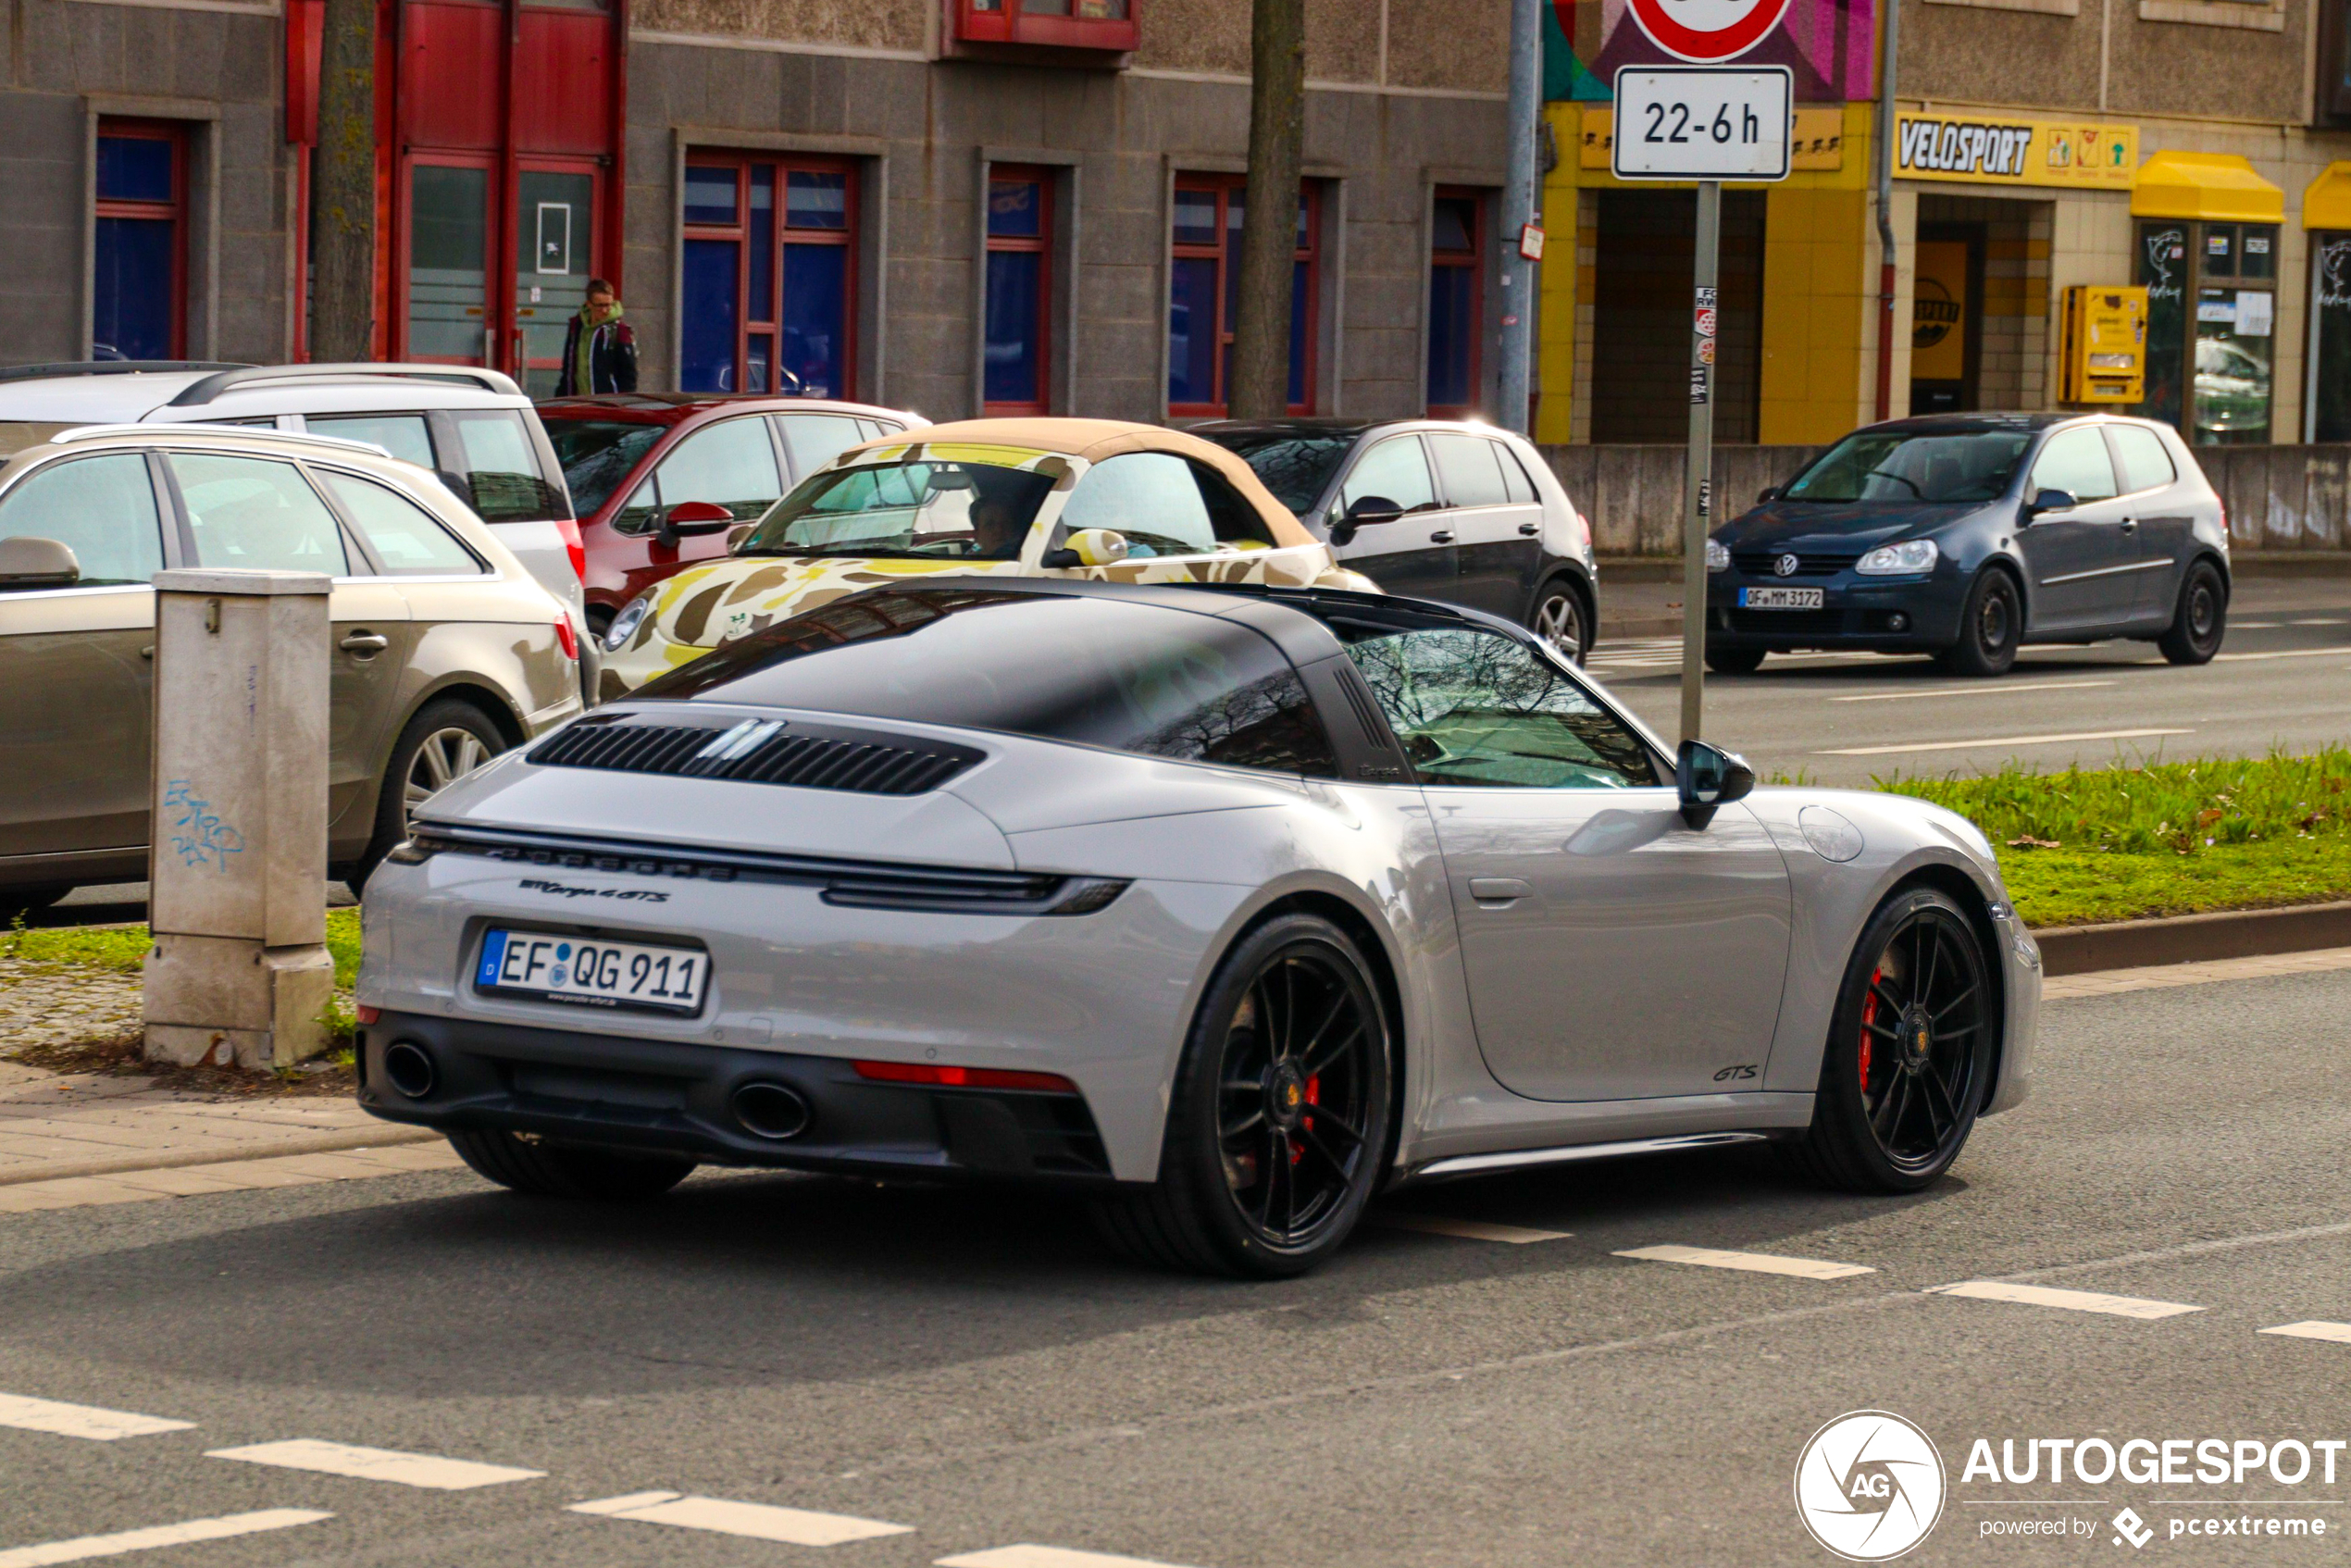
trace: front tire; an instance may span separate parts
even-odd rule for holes
[[[1596,640],[1592,618],[1581,593],[1566,579],[1555,579],[1544,586],[1528,618],[1529,628],[1555,652],[1572,663],[1580,666]]]
[[[2200,559],[2192,566],[2182,586],[2172,623],[2157,642],[2169,663],[2183,666],[2200,666],[2209,662],[2217,653],[2225,636],[2228,593],[2226,583],[2211,562]]]
[[[429,703],[411,719],[393,746],[377,801],[376,831],[346,883],[356,895],[385,856],[406,837],[411,809],[433,793],[506,750],[507,741],[487,716],[468,703],[446,697]]]
[[[1709,644],[1704,651],[1704,659],[1710,668],[1720,674],[1746,675],[1753,673],[1760,667],[1766,655],[1766,650],[1755,648],[1723,647]]]
[[[1199,1008],[1176,1074],[1157,1182],[1145,1192],[1096,1204],[1096,1223],[1112,1246],[1138,1261],[1171,1269],[1258,1278],[1295,1277],[1322,1263],[1348,1239],[1378,1182],[1388,1146],[1394,1051],[1379,988],[1355,942],[1332,922],[1311,914],[1291,914],[1270,920],[1243,936],[1221,964]]]
[[[1940,890],[1914,888],[1888,897],[1868,923],[1847,965],[1824,1053],[1812,1123],[1793,1151],[1797,1163],[1823,1185],[1859,1193],[1915,1193],[1939,1179],[1960,1152],[1986,1095],[1997,1014],[1992,997],[1997,977],[1965,912]]]
[[[2021,641],[2022,619],[2021,598],[2013,579],[2001,569],[1988,568],[1979,573],[1963,607],[1958,643],[1937,655],[1938,663],[1953,673],[1983,678],[2003,675],[2013,666]]]
[[[686,1159],[528,1140],[511,1131],[472,1129],[448,1132],[449,1141],[469,1167],[492,1182],[527,1195],[609,1201],[643,1201],[658,1197],[674,1188],[696,1168],[696,1163]]]

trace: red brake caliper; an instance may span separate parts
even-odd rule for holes
[[[1882,977],[1882,970],[1873,969],[1861,1016],[1862,1027],[1859,1043],[1859,1073],[1860,1087],[1866,1092],[1872,1057],[1871,1028],[1875,1020],[1878,1002],[1875,988]]]
[[[1319,1074],[1309,1077],[1305,1087],[1305,1099],[1308,1105],[1319,1103]],[[1303,1143],[1293,1140],[1291,1157],[1294,1164],[1302,1160]],[[1301,1126],[1311,1132],[1313,1121],[1310,1115],[1301,1119]]]

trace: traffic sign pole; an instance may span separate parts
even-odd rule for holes
[[[1680,740],[1700,739],[1703,712],[1703,653],[1707,610],[1707,545],[1710,529],[1713,382],[1719,327],[1718,292],[1721,181],[1702,180],[1698,186],[1691,345],[1689,427],[1683,539],[1685,557],[1684,648],[1681,687]]]

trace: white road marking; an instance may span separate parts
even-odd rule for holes
[[[2339,656],[2351,650],[2342,645],[2319,648],[2252,653],[2219,653],[2214,655],[2215,662],[2229,661],[2256,661],[2299,657]]]
[[[1028,1544],[1019,1544],[935,1560],[935,1568],[1181,1568],[1177,1565],[1124,1556]]]
[[[2273,621],[2253,621],[2231,620],[2228,624],[2230,629],[2241,630],[2247,629],[2278,629],[2283,623]]]
[[[2101,1293],[1986,1280],[1978,1280],[1928,1288],[1925,1293],[2051,1307],[2147,1320],[2155,1320],[2206,1310],[2198,1306]]]
[[[2071,680],[2039,682],[2001,682],[1995,688],[1982,684],[1967,687],[1947,687],[1839,696],[1826,699],[1835,703],[1855,703],[1962,696],[2005,695],[2026,691],[2076,690],[2114,686],[2113,680]]]
[[[2340,626],[2347,623],[2341,617],[2316,617],[2293,620],[2291,624],[2295,626]]]
[[[2260,1334],[2312,1339],[2337,1343],[2351,1344],[2351,1324],[2313,1320],[2259,1329]]]
[[[333,1513],[312,1510],[273,1509],[0,1550],[0,1568],[38,1568],[118,1555],[150,1549],[255,1534],[332,1518]]]
[[[1479,1221],[1423,1214],[1385,1213],[1374,1215],[1375,1222],[1387,1227],[1468,1239],[1514,1244],[1526,1244],[1568,1238],[1571,1234]]]
[[[105,1441],[192,1428],[193,1423],[16,1395],[0,1394],[0,1425],[50,1434]]]
[[[1939,742],[1915,742],[1900,744],[1825,750],[1812,754],[1856,756],[1978,749],[1989,747],[2031,745],[2186,735],[2196,732],[2188,728],[2137,728],[2105,731],[1998,737]]]
[[[1843,1278],[1877,1272],[1871,1266],[1735,1251],[1726,1251],[1666,1244],[1616,1251],[1613,1255],[1635,1259],[1818,1279]]]
[[[913,1527],[837,1514],[657,1491],[628,1495],[569,1505],[568,1512],[669,1525],[808,1547],[824,1547],[911,1532]]]
[[[427,1489],[455,1490],[541,1477],[544,1472],[312,1439],[292,1439],[207,1452],[207,1456],[372,1480],[387,1481]]]

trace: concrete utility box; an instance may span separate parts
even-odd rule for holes
[[[322,1015],[332,991],[333,964],[323,944],[328,785],[330,578],[311,572],[187,569],[158,573],[155,584],[155,767],[149,909],[154,945],[144,964],[144,1056],[185,1065],[204,1062],[266,1071],[320,1052],[328,1043]]]

